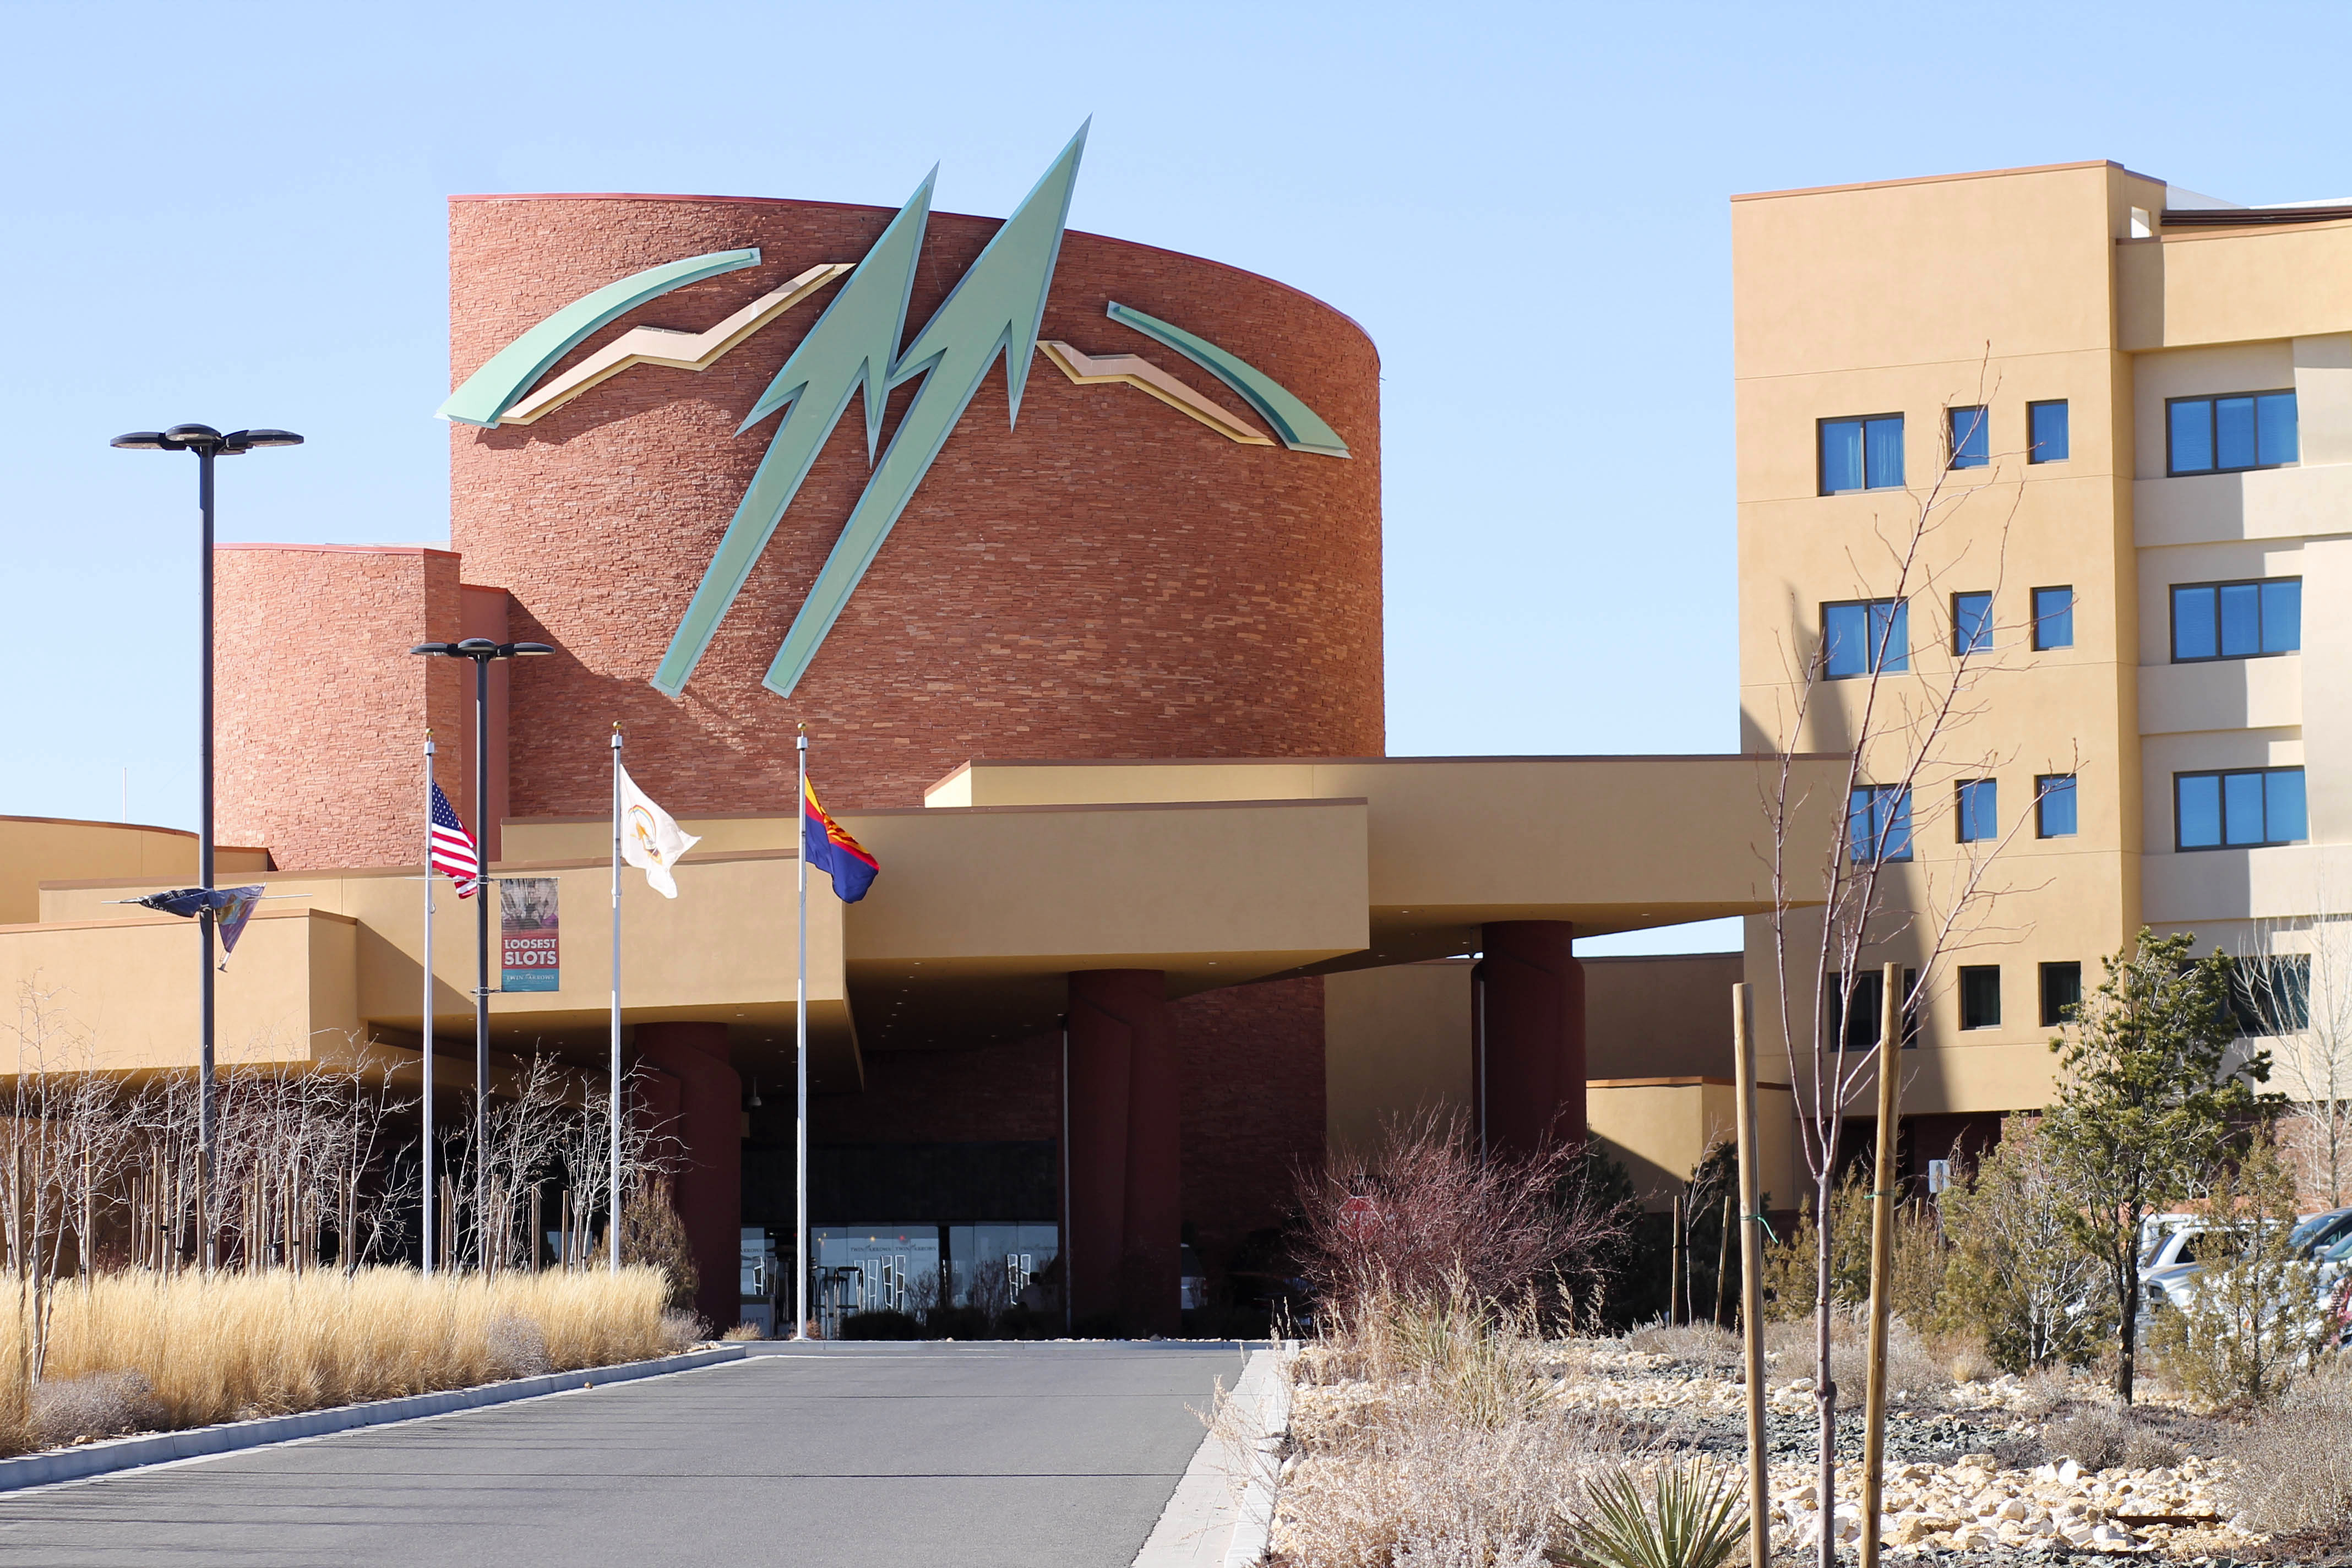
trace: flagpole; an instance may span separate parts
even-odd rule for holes
[[[426,837],[424,873],[423,943],[423,992],[420,1037],[422,1066],[422,1272],[428,1277],[435,1273],[436,1244],[434,1155],[434,1048],[435,1001],[432,813],[433,769],[436,749],[429,728],[425,740],[425,813]]]
[[[613,831],[611,880],[612,932],[610,1018],[608,1206],[609,1270],[616,1274],[621,1267],[622,1044],[621,979],[622,852],[621,789],[623,735],[619,721],[614,722],[610,742],[613,763]]]
[[[807,751],[806,724],[801,724],[796,734],[799,789],[794,805],[801,829],[796,852],[798,960],[796,966],[796,1137],[795,1340],[805,1340],[808,1320],[807,1287],[809,1279],[808,1150],[809,1090],[808,1086],[807,972]]]

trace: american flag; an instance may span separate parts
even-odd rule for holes
[[[477,844],[452,808],[436,781],[432,784],[429,838],[431,868],[447,875],[455,881],[459,898],[469,898],[476,890],[480,869]]]

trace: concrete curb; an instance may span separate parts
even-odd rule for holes
[[[735,1344],[656,1359],[518,1379],[501,1383],[201,1427],[110,1440],[0,1460],[0,1492],[74,1480],[135,1468],[224,1454],[295,1439],[452,1413],[580,1389],[590,1385],[640,1380],[743,1359],[748,1347]]]
[[[1281,1464],[1279,1452],[1287,1431],[1290,1400],[1289,1362],[1298,1348],[1294,1340],[1253,1350],[1230,1395],[1225,1418],[1204,1436],[1131,1568],[1255,1568],[1266,1555]]]

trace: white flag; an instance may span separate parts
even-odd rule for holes
[[[700,840],[683,832],[672,818],[642,793],[623,767],[619,772],[620,794],[620,838],[624,860],[645,870],[648,884],[666,897],[675,899],[677,891],[670,868]]]

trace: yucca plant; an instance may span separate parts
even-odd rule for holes
[[[1585,1488],[1586,1504],[1572,1521],[1564,1561],[1577,1568],[1721,1568],[1738,1552],[1748,1537],[1748,1524],[1741,1478],[1699,1461],[1658,1470],[1647,1495],[1630,1471],[1621,1469],[1593,1479]]]

